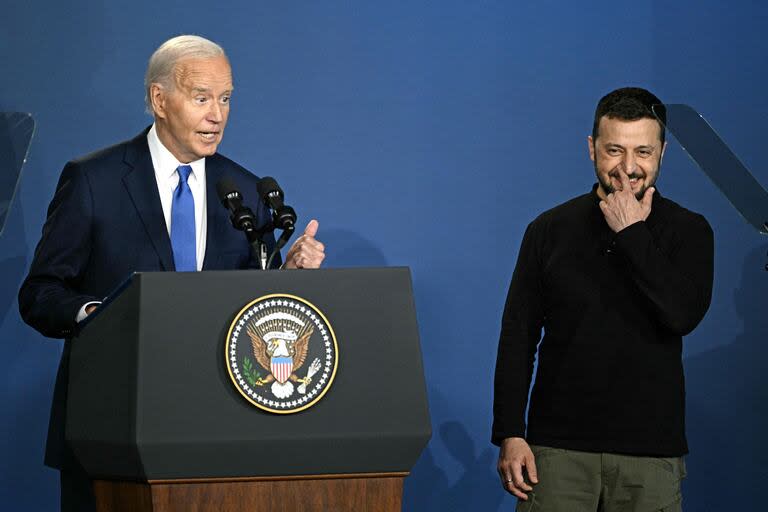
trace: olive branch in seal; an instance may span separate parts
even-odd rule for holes
[[[248,356],[243,356],[243,374],[247,382],[252,386],[256,386],[261,377],[261,373],[255,369],[251,360]]]

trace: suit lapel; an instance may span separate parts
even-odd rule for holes
[[[173,260],[172,250],[163,212],[153,166],[146,137],[148,129],[130,142],[126,150],[125,161],[129,168],[123,177],[123,182],[130,196],[140,218],[159,257],[163,270],[170,271],[176,270]]]
[[[224,172],[216,155],[206,158],[206,199],[207,219],[206,250],[202,270],[207,270],[217,263],[219,255],[217,248],[223,245],[219,238],[228,229],[235,229],[229,226],[230,221],[226,210],[219,202],[216,185],[223,176]]]

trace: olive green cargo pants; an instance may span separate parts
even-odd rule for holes
[[[538,446],[531,446],[535,459],[539,483],[529,492],[527,501],[518,500],[517,512],[680,512],[682,499],[680,489],[682,479],[686,476],[683,457],[673,458],[641,457],[601,453],[593,453]]]

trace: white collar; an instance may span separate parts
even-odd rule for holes
[[[173,176],[179,166],[184,165],[188,165],[192,167],[192,173],[198,181],[204,179],[205,173],[205,157],[186,164],[179,162],[173,154],[166,148],[157,135],[156,124],[153,124],[147,135],[147,139],[156,175],[163,180],[168,180]]]

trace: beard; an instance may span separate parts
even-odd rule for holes
[[[657,166],[657,171],[651,180],[648,180],[647,174],[634,172],[628,177],[631,179],[636,178],[645,180],[643,187],[639,191],[634,194],[637,200],[641,200],[643,197],[647,189],[654,185],[658,178],[659,173],[659,169]],[[618,171],[612,171],[607,175],[607,179],[604,179],[603,175],[600,173],[595,162],[595,172],[600,186],[606,195],[617,192],[617,189],[611,185],[611,177],[618,177]]]

